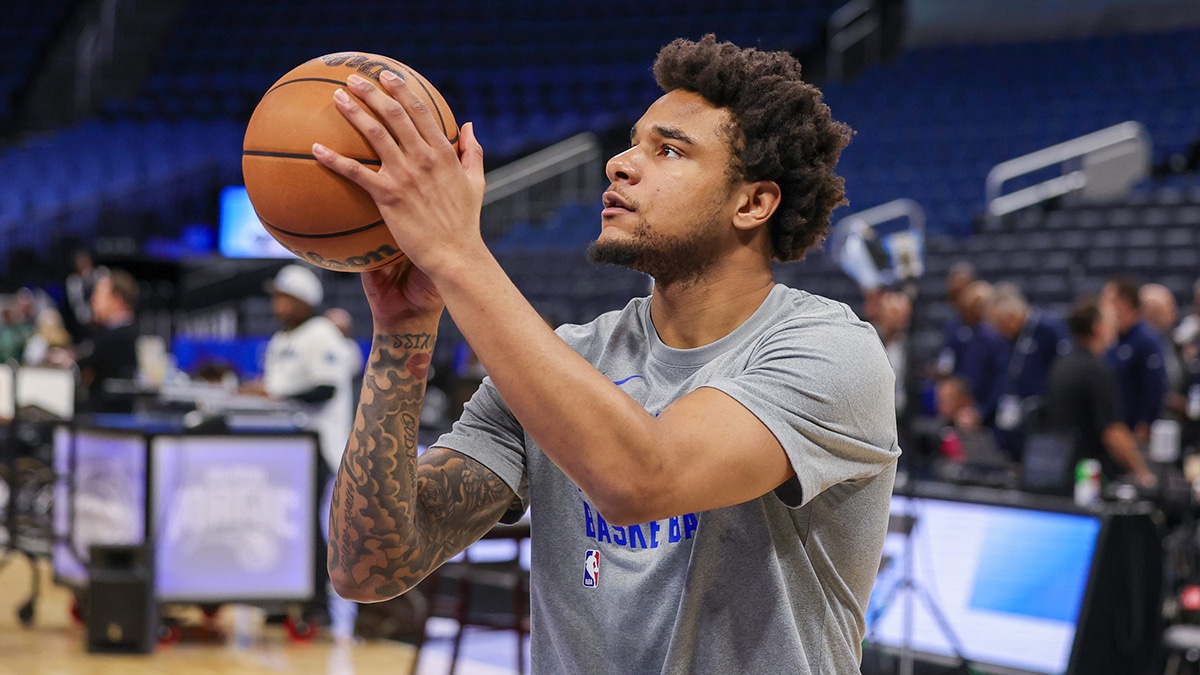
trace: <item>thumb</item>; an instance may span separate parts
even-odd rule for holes
[[[482,182],[484,172],[483,149],[475,135],[473,122],[468,122],[461,128],[460,147],[460,160],[464,169],[472,180]]]

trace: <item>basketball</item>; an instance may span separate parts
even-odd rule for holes
[[[375,170],[380,166],[379,158],[365,138],[343,116],[333,102],[334,90],[346,87],[346,78],[354,72],[379,84],[379,75],[387,69],[405,80],[432,111],[450,142],[456,146],[460,131],[442,95],[420,74],[397,60],[369,53],[345,52],[319,56],[292,69],[270,87],[254,110],[244,135],[242,167],[246,192],[263,227],[282,245],[309,263],[332,270],[360,272],[382,267],[402,259],[404,255],[391,236],[369,193],[318,163],[310,149],[316,141]]]

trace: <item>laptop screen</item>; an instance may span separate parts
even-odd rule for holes
[[[1046,494],[1069,495],[1073,488],[1073,466],[1074,452],[1073,441],[1069,436],[1052,434],[1034,434],[1026,439],[1022,454],[1021,477],[1021,488],[1026,491]]]

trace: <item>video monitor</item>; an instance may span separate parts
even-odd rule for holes
[[[924,498],[893,497],[892,524],[885,545],[879,573],[867,612],[867,643],[892,651],[910,649],[918,658],[935,662],[953,662],[957,644],[965,658],[990,673],[1067,674],[1102,524],[1097,516]]]
[[[266,230],[260,221],[250,201],[244,186],[228,186],[221,189],[219,202],[218,250],[225,258],[252,258],[256,259],[295,258],[294,254],[277,242]]]
[[[88,551],[92,544],[133,545],[143,543],[145,531],[146,441],[142,434],[104,431],[80,430],[73,434],[67,425],[55,429],[54,440],[55,495],[53,506],[53,523],[55,539],[52,551],[52,564],[56,579],[71,585],[84,586],[87,582]]]
[[[17,404],[15,398],[15,380],[14,369],[7,364],[0,363],[0,420],[12,420],[15,416]]]
[[[158,436],[151,440],[151,530],[155,542],[156,592],[162,602],[271,601],[305,600],[314,596],[316,559],[319,535],[317,531],[317,450],[315,437],[307,434],[248,436]]]
[[[22,367],[17,370],[15,403],[19,408],[36,407],[59,419],[71,419],[74,415],[75,379],[71,371],[59,368],[35,367]]]

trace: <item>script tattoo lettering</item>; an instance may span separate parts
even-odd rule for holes
[[[329,568],[349,575],[357,586],[382,600],[403,592],[482,535],[497,522],[514,498],[513,492],[488,469],[451,449],[433,448],[417,459],[416,448],[421,407],[425,388],[424,372],[436,335],[420,334],[377,335],[372,350],[353,429],[336,481],[331,518],[331,535],[328,553]]]
[[[416,349],[425,350],[432,349],[434,338],[432,334],[425,333],[419,334],[394,334],[391,336],[392,342],[393,349]]]

